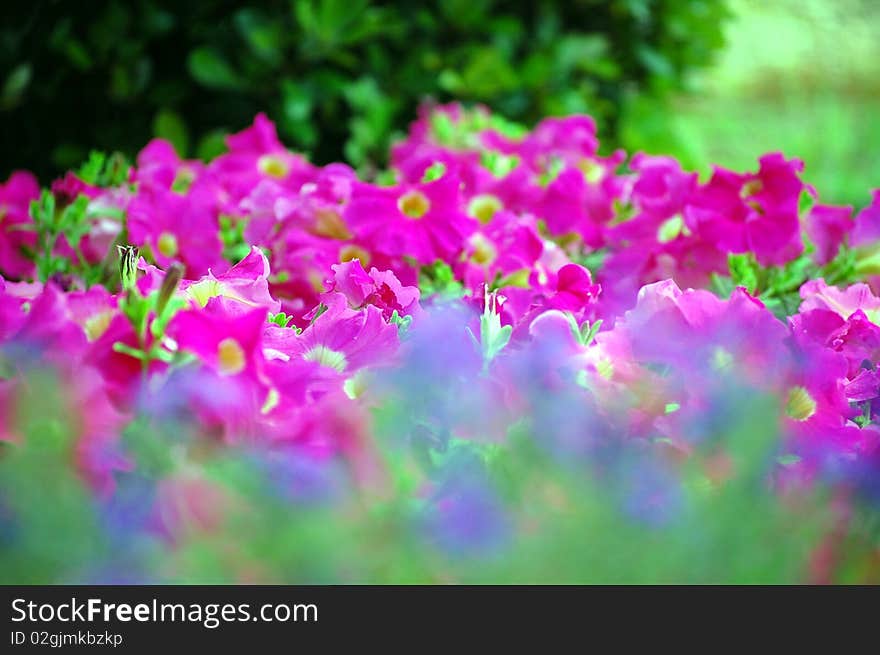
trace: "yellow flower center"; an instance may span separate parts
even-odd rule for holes
[[[222,295],[223,290],[218,280],[209,278],[191,285],[186,290],[186,294],[198,303],[200,307],[205,307],[210,299]]]
[[[805,388],[801,386],[795,386],[790,390],[786,406],[786,412],[788,416],[797,421],[805,421],[815,414],[817,406],[816,402]]]
[[[746,199],[758,193],[763,189],[763,185],[760,179],[752,179],[744,184],[740,193],[741,198]]]
[[[579,162],[578,167],[584,175],[587,182],[595,185],[604,179],[605,175],[605,170],[603,166],[597,162],[587,159],[583,159]]]
[[[245,354],[240,344],[233,338],[227,338],[218,343],[218,364],[221,375],[234,375],[243,371],[246,366],[246,359]]]
[[[468,206],[468,214],[484,224],[489,223],[495,214],[503,208],[503,203],[495,196],[491,194],[481,194],[472,198]]]
[[[355,259],[359,260],[361,264],[365,269],[369,266],[371,259],[369,252],[357,245],[345,245],[340,251],[340,262],[347,262]]]
[[[470,242],[474,250],[470,260],[479,265],[487,265],[492,263],[497,257],[497,251],[493,244],[480,233],[476,233],[471,237]]]
[[[303,358],[307,361],[316,362],[320,364],[334,369],[341,373],[345,370],[347,363],[346,357],[343,353],[332,350],[323,345],[317,345],[305,353]]]
[[[758,213],[763,213],[763,209],[757,201],[753,199],[753,196],[763,190],[763,185],[760,179],[752,179],[744,184],[740,193],[740,197],[744,200],[746,204]]]
[[[346,240],[351,238],[352,236],[346,225],[337,211],[330,209],[316,211],[315,233],[320,236],[340,240]]]
[[[411,190],[401,196],[398,201],[398,209],[408,218],[415,220],[421,219],[429,210],[431,205],[429,200],[421,191]]]
[[[280,156],[271,154],[261,156],[257,165],[259,171],[268,176],[278,179],[283,179],[289,173],[289,168],[287,164]]]
[[[171,258],[176,256],[178,252],[178,243],[175,235],[169,232],[162,232],[157,241],[157,249],[163,256]]]
[[[113,311],[103,311],[88,318],[83,326],[89,341],[91,342],[96,340],[102,336],[109,326],[113,315]]]

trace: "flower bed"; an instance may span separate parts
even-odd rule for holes
[[[14,173],[0,189],[0,538],[6,582],[730,582],[877,581],[880,577],[876,504],[880,497],[880,436],[873,404],[880,394],[880,276],[880,191],[863,211],[822,204],[819,193],[801,181],[801,163],[771,152],[744,174],[718,168],[703,182],[668,156],[599,154],[594,122],[586,116],[546,119],[530,132],[479,109],[451,105],[426,109],[391,154],[392,168],[363,178],[343,163],[318,167],[284,148],[265,115],[227,141],[228,151],[209,163],[181,160],[164,140],[149,142],[132,165],[99,155],[43,190],[28,172]]]

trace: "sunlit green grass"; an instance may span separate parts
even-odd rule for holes
[[[728,45],[716,65],[694,83],[693,91],[672,99],[668,107],[662,109],[647,102],[630,104],[621,137],[627,149],[677,155],[686,166],[708,173],[712,163],[739,170],[753,169],[760,154],[776,150],[805,161],[805,179],[815,185],[823,202],[863,206],[870,201],[870,189],[880,187],[880,39],[880,3],[857,0],[767,0],[736,0],[731,4],[735,14],[727,29]]]

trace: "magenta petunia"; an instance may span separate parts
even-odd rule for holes
[[[256,383],[262,383],[264,379],[263,367],[264,359],[261,340],[268,311],[263,307],[254,308],[244,313],[229,313],[219,297],[209,299],[204,308],[181,311],[169,323],[167,334],[176,341],[178,349],[196,354],[200,361],[222,376],[241,376]]]
[[[739,174],[716,166],[712,177],[706,184],[699,186],[685,209],[685,219],[689,228],[723,250],[733,253],[753,252],[761,265],[781,265],[798,256],[803,249],[801,240],[798,207],[801,192],[808,188],[799,178],[804,164],[798,159],[786,160],[781,153],[771,153],[760,158],[758,173]]]
[[[806,233],[816,248],[812,258],[819,265],[825,265],[837,255],[848,234],[853,230],[852,206],[835,206],[818,204],[812,207],[805,220]]]
[[[381,310],[383,317],[387,322],[395,311],[401,316],[418,316],[421,311],[419,304],[420,291],[417,287],[402,285],[392,271],[380,271],[374,267],[367,274],[359,260],[355,259],[351,261],[333,265],[333,276],[330,282],[330,293],[342,293],[346,298],[351,309],[361,309],[368,305],[374,306]]]
[[[854,378],[862,371],[864,362],[873,362],[880,361],[880,327],[869,320],[862,310],[857,310],[844,319],[836,312],[825,309],[809,309],[789,318],[794,340],[798,345],[816,344],[842,354],[848,363],[847,378]]]
[[[554,293],[547,298],[547,306],[554,309],[576,313],[580,312],[589,304],[596,301],[602,287],[593,283],[590,272],[582,266],[575,264],[568,264],[560,269],[556,275],[556,288]]]
[[[229,201],[234,205],[250,194],[251,190],[262,180],[274,180],[293,190],[297,190],[314,176],[314,167],[301,156],[292,153],[284,147],[278,139],[275,125],[261,112],[255,117],[253,125],[242,131],[226,138],[227,152],[214,159],[209,165],[209,170],[222,182],[222,186],[229,195]]]
[[[800,306],[800,313],[816,309],[821,309],[833,312],[845,320],[858,310],[863,311],[867,317],[880,326],[880,298],[876,297],[870,287],[863,283],[857,283],[849,286],[844,289],[826,284],[823,278],[806,281],[801,287],[799,292],[803,301]]]
[[[870,245],[880,240],[880,189],[875,189],[872,193],[872,202],[866,207],[856,216],[854,228],[850,237],[850,245],[854,247],[860,247]]]
[[[523,141],[516,151],[535,168],[542,168],[548,164],[549,157],[557,157],[567,162],[575,162],[585,158],[593,157],[597,153],[598,145],[595,121],[588,115],[575,115],[561,118],[552,117],[543,119]]]
[[[458,178],[449,173],[432,182],[394,187],[380,187],[360,182],[354,186],[350,202],[345,209],[344,218],[357,235],[357,241],[373,251],[394,257],[408,256],[423,264],[430,264],[438,260],[449,261],[462,251],[465,239],[476,229],[476,221],[465,214]]]
[[[605,226],[615,216],[615,203],[624,195],[625,182],[614,175],[614,171],[626,156],[621,150],[608,158],[585,159],[575,166],[567,166],[548,184],[537,210],[540,217],[544,219],[551,234],[560,235],[570,232],[578,232],[588,246],[597,247],[605,242]]]
[[[33,262],[26,253],[36,248],[37,234],[31,229],[32,223],[29,213],[31,202],[39,198],[40,190],[38,181],[31,173],[24,171],[17,171],[12,173],[5,183],[0,183],[0,274],[8,278],[17,279],[28,279],[33,277],[35,270]]]
[[[111,318],[109,323],[98,338],[88,344],[83,360],[87,364],[97,370],[102,376],[108,396],[116,407],[127,410],[134,406],[142,386],[151,376],[165,370],[168,365],[156,359],[145,368],[141,360],[117,350],[115,346],[118,343],[134,350],[140,349],[142,345],[130,321],[119,312]],[[145,347],[150,348],[153,342],[152,336],[148,333]],[[77,326],[81,333],[83,329]]]
[[[129,239],[132,244],[143,248],[147,246],[155,261],[164,268],[176,261],[184,264],[186,268],[186,277],[195,278],[205,274],[210,270],[222,273],[228,266],[222,256],[223,246],[220,238],[216,198],[209,188],[195,187],[184,196],[173,191],[156,188],[144,188],[132,200],[128,208],[128,224]]]
[[[399,343],[397,326],[388,324],[383,320],[382,313],[377,307],[370,305],[359,311],[350,310],[346,296],[341,293],[333,293],[325,295],[322,302],[326,308],[301,334],[287,344],[287,354],[292,357],[299,357],[307,361],[316,362],[346,378],[359,369],[369,366],[386,366],[392,364]]]
[[[258,247],[253,246],[249,254],[228,270],[217,275],[211,271],[206,275],[195,281],[182,281],[179,287],[185,297],[191,300],[197,307],[204,307],[212,298],[219,298],[229,302],[226,310],[232,313],[246,313],[256,307],[264,308],[273,313],[279,313],[282,304],[272,297],[269,288],[269,263],[265,254]]]
[[[64,176],[52,182],[50,189],[55,198],[57,206],[63,207],[69,205],[81,195],[91,198],[95,198],[102,194],[102,190],[98,187],[87,183],[81,179],[72,171],[68,171]]]
[[[483,225],[468,238],[463,259],[455,268],[458,277],[472,290],[476,291],[481,284],[497,282],[503,286],[525,284],[534,273],[535,266],[544,252],[544,243],[538,231],[534,217],[530,215],[519,215],[506,210],[498,210],[486,225]]]

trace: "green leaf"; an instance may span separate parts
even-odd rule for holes
[[[189,146],[189,134],[185,123],[179,114],[169,109],[163,109],[156,114],[153,123],[153,131],[155,136],[169,141],[174,147],[176,152],[181,158],[185,158],[188,154]]]
[[[407,315],[405,316],[400,316],[397,310],[394,310],[388,323],[398,325],[398,335],[401,339],[405,337],[408,332],[410,325],[412,322],[412,316]]]
[[[274,67],[281,63],[283,56],[283,23],[279,21],[270,19],[255,9],[245,8],[235,13],[234,22],[237,29],[255,55]]]
[[[465,293],[463,285],[456,279],[450,266],[445,262],[439,260],[432,265],[421,267],[419,275],[419,287],[423,297],[437,295],[444,299],[461,298]]]
[[[195,80],[204,86],[217,89],[235,90],[242,86],[242,82],[236,72],[218,51],[210,47],[201,47],[191,52],[187,61],[188,70]]]
[[[208,162],[226,151],[226,139],[227,133],[223,130],[214,130],[204,135],[200,140],[196,149],[196,156],[203,161]]]
[[[728,299],[736,286],[733,281],[729,276],[723,276],[713,272],[710,277],[710,290],[722,299]]]
[[[290,323],[294,318],[291,316],[287,316],[283,311],[278,313],[269,315],[268,322],[276,325],[283,328],[287,328]]]
[[[592,323],[585,321],[581,326],[579,331],[581,344],[588,347],[592,342],[604,322],[600,319]]]
[[[761,270],[754,258],[749,252],[745,254],[732,254],[728,256],[728,263],[731,279],[734,286],[744,286],[750,293],[754,295],[759,287]]]
[[[112,347],[115,352],[127,355],[139,360],[144,360],[148,359],[148,355],[140,349],[132,347],[122,342],[115,342]]]
[[[10,73],[7,78],[0,93],[0,107],[7,109],[11,108],[19,103],[31,81],[32,77],[32,69],[29,62],[25,62],[15,67]]]

